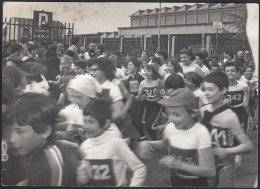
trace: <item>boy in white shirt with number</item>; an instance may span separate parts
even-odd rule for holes
[[[143,164],[130,149],[125,141],[107,131],[107,129],[110,125],[111,115],[110,102],[105,100],[95,99],[88,104],[83,112],[84,120],[83,132],[88,139],[81,144],[80,149],[84,159],[77,172],[78,183],[81,187],[85,185],[92,186],[127,186],[126,174],[127,164],[133,172],[133,174],[129,186],[142,186],[146,176],[146,168]],[[92,167],[92,173],[88,171]]]

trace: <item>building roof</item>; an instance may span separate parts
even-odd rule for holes
[[[199,11],[205,9],[209,9],[226,8],[237,7],[241,5],[243,5],[243,3],[197,3],[193,5],[186,5],[186,4],[181,7],[177,6],[169,7],[165,7],[161,9],[161,13],[166,13],[164,14],[171,13],[179,12],[186,11],[184,12],[193,11]],[[131,17],[147,15],[159,14],[159,8],[156,8],[152,10],[151,9],[141,10],[136,11],[136,12],[129,16]]]

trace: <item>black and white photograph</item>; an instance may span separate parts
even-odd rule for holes
[[[44,187],[56,186],[67,187],[167,187],[188,188],[258,188],[258,139],[259,97],[258,93],[259,61],[259,4],[242,2],[169,2],[28,2],[2,1],[2,110],[1,187],[13,186]]]

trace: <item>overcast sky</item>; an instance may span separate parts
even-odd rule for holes
[[[40,11],[43,10],[47,12],[53,12],[53,20],[70,23],[74,23],[74,34],[87,34],[108,31],[108,32],[117,31],[118,27],[131,27],[130,17],[129,16],[139,10],[159,8],[159,3],[140,3],[106,2],[102,3],[84,2],[3,2],[3,18],[5,17],[9,18],[14,17],[29,18],[33,18],[33,11],[36,10]],[[193,5],[195,3],[161,3],[161,8],[168,7],[178,6],[182,6],[185,4]]]

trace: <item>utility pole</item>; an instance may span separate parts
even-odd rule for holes
[[[159,24],[158,22],[159,26],[158,37],[158,51],[160,51],[160,42],[161,28],[161,1],[159,4]]]

